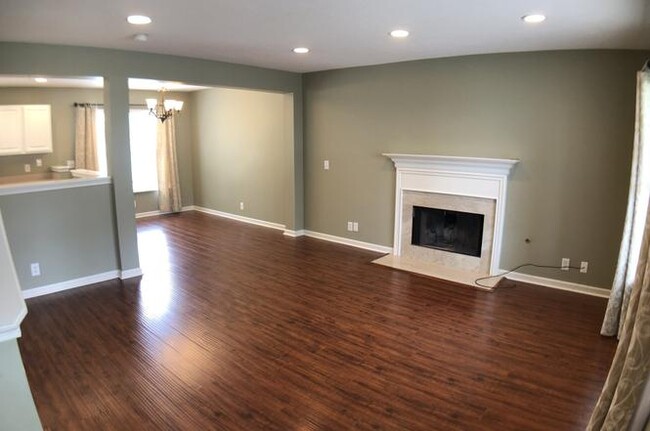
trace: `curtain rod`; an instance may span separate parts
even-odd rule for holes
[[[76,102],[72,105],[75,107],[93,106],[98,107],[102,107],[105,105],[102,103],[84,103]],[[129,104],[130,107],[147,107],[147,105],[145,104]]]

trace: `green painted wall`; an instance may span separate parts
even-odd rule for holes
[[[292,180],[288,171],[287,150],[289,144],[285,140],[285,104],[284,94],[220,88],[194,92],[192,98],[194,140],[193,153],[195,204],[203,207],[271,222],[284,224],[287,189],[287,184]],[[239,202],[244,202],[245,210],[240,210]]]
[[[23,290],[33,288],[119,269],[115,237],[116,235],[113,216],[112,191],[111,185],[99,185],[97,186],[13,195],[0,196],[0,206],[20,285]],[[30,266],[32,262],[40,262],[41,276],[31,277]]]
[[[530,273],[607,288],[612,282],[626,206],[634,124],[635,74],[650,53],[637,51],[564,51],[475,56],[419,61],[312,73],[305,76],[305,207],[306,229],[383,245],[392,246],[394,207],[394,167],[381,153],[412,153],[521,159],[509,183],[501,268],[509,268],[527,262],[559,266],[562,257],[570,257],[573,265],[584,259],[590,263],[588,275],[550,270]],[[346,232],[346,220],[359,221],[359,233]],[[323,159],[331,160],[331,171],[322,170]]]
[[[43,430],[32,398],[32,397],[16,340],[0,342],[0,429],[10,431],[34,431]]]

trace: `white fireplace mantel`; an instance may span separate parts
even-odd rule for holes
[[[482,158],[434,155],[404,154],[385,153],[382,155],[389,158],[394,162],[396,169],[423,169],[436,171],[459,172],[481,174],[503,175],[507,177],[512,169],[520,160],[512,159]]]
[[[402,244],[402,233],[401,218],[404,192],[408,191],[423,192],[492,199],[496,202],[494,222],[494,231],[490,262],[490,276],[498,272],[505,211],[507,184],[507,179],[512,169],[519,161],[515,159],[505,159],[427,155],[402,154],[384,153],[383,155],[391,159],[394,163],[396,170],[395,230],[394,235],[393,255],[399,257]]]

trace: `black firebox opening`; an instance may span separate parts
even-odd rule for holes
[[[473,256],[480,257],[483,233],[484,215],[457,211],[433,208],[413,206],[412,244],[420,246],[443,250]]]

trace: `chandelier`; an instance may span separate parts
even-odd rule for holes
[[[169,99],[165,99],[164,95],[167,90],[163,88],[159,90],[160,95],[158,99],[150,98],[146,99],[146,103],[149,110],[149,113],[158,119],[163,123],[167,119],[176,113],[181,112],[184,101]]]

